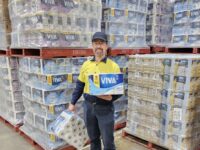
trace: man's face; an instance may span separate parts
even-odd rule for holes
[[[93,49],[93,54],[94,52],[95,57],[102,58],[106,56],[108,47],[107,43],[105,41],[97,39],[98,40],[94,40],[92,43]]]

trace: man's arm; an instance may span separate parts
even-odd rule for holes
[[[71,104],[75,105],[78,100],[82,95],[84,89],[85,83],[80,81],[81,80],[77,80],[76,85],[76,87],[74,91],[73,92],[72,97]]]
[[[76,85],[76,87],[74,91],[73,91],[71,103],[69,105],[68,110],[72,112],[76,111],[75,110],[75,105],[77,101],[78,101],[82,94],[84,89],[85,83],[80,81],[81,80],[77,80]]]

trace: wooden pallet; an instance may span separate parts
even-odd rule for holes
[[[122,137],[126,138],[126,139],[131,141],[132,142],[137,143],[137,144],[142,146],[150,150],[168,150],[167,148],[154,143],[141,138],[133,135],[129,133],[125,130],[123,130],[122,133]]]
[[[39,144],[27,134],[23,131],[24,130],[19,129],[19,134],[26,139],[26,141],[30,143],[36,150],[44,150],[44,148],[41,148],[43,147]],[[59,150],[75,150],[77,149],[71,146],[65,146],[67,147],[59,148]]]
[[[72,49],[56,48],[47,48],[35,49],[31,49],[27,48],[29,49],[11,49],[11,56],[18,57],[32,57],[46,59],[52,58],[65,57],[77,57],[88,56],[92,56],[93,54],[93,53],[92,49],[87,49],[77,48]]]
[[[143,54],[150,54],[150,48],[134,48],[126,49],[120,48],[122,49],[119,48],[115,48],[111,50],[111,56],[124,55],[128,55]]]
[[[0,121],[6,125],[7,126],[11,128],[16,132],[18,132],[20,127],[23,125],[21,124],[13,125],[13,124],[1,116],[0,117]]]
[[[122,123],[116,124],[114,127],[115,132],[116,131],[121,129],[125,127],[126,127],[126,122],[124,122]]]
[[[194,54],[200,54],[200,48],[196,47],[181,47],[183,48],[179,47],[166,47],[164,52],[167,53],[179,53]]]
[[[82,57],[93,56],[93,50],[90,48],[49,48],[31,49],[30,48],[24,49],[17,48],[15,49],[11,49],[10,51],[11,56],[18,57],[32,57],[45,59],[63,57]],[[111,50],[111,56],[124,55],[145,54],[149,54],[150,52],[150,48],[132,49],[131,49],[116,48]]]
[[[0,50],[0,56],[10,56],[11,54],[9,49],[7,50]]]
[[[164,52],[165,51],[165,47],[163,46],[158,46],[154,45],[156,46],[150,46],[151,53],[153,53]]]

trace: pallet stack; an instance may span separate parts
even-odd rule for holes
[[[10,41],[11,43],[10,38],[11,28],[11,24],[8,11],[8,0],[0,0],[0,41],[1,41],[0,45],[0,49],[3,50],[7,50],[7,49],[10,45]]]
[[[173,3],[169,1],[161,0],[150,0],[148,6],[148,13],[146,21],[146,40],[148,45],[153,46],[165,46],[171,42],[172,33],[173,19]]]
[[[200,36],[199,32],[200,26],[200,17],[199,13],[200,7],[200,1],[198,0],[190,0],[192,1],[186,0],[176,0],[174,6],[174,22],[172,34],[172,45],[170,46],[177,47],[195,47],[199,46],[200,42]]]
[[[95,0],[89,1],[62,1],[18,0],[12,0],[9,5],[10,17],[12,22],[11,45],[11,55],[13,56],[13,50],[21,57],[19,61],[19,74],[21,79],[23,100],[25,109],[24,125],[20,128],[20,132],[44,149],[58,149],[63,148],[70,149],[69,145],[64,141],[55,136],[55,134],[51,132],[50,125],[62,111],[67,109],[70,102],[81,65],[89,58],[85,57],[76,57],[80,55],[87,56],[88,48],[85,51],[80,48],[75,53],[73,47],[90,47],[91,41],[91,35],[96,31],[100,31],[101,9],[101,3]],[[78,114],[82,117],[83,113],[82,101],[80,101],[77,105]],[[43,51],[43,47],[46,47],[45,54],[36,58],[35,54],[41,54]],[[28,51],[28,56],[24,54]],[[49,51],[52,55],[47,55]],[[68,51],[73,55],[69,55]],[[70,58],[73,56],[77,58]]]
[[[128,1],[122,0],[118,1],[114,0],[102,0],[103,8],[103,12],[102,29],[107,35],[108,33],[108,39],[109,45],[112,47],[129,48],[140,48],[147,47],[146,42],[146,19],[148,3],[148,0],[142,0]]]
[[[6,56],[1,56],[0,59],[0,93],[1,97],[0,102],[0,116],[5,120],[10,123],[13,127],[17,127],[19,125],[23,123],[23,119],[25,112],[25,111],[22,99],[22,93],[21,86],[18,75],[18,66],[19,68],[18,58],[13,58]]]
[[[9,5],[10,5],[10,16],[12,23],[12,28],[13,30],[11,36],[11,47],[16,48],[25,48],[56,47],[88,47],[91,43],[91,35],[95,32],[101,29],[100,25],[101,21],[101,13],[102,9],[101,2],[97,0],[65,1],[66,0],[56,1],[26,0],[12,0]]]
[[[24,125],[20,128],[21,132],[22,132],[30,137],[39,144],[42,148],[47,149],[56,149],[67,145],[65,142],[55,136],[55,134],[51,132],[51,124],[62,111],[67,109],[72,97],[72,93],[75,87],[75,84],[80,71],[80,68],[85,60],[92,58],[90,57],[85,57],[63,58],[41,59],[25,57],[20,59],[20,64],[19,73],[22,85],[23,100],[25,109]],[[123,96],[123,97],[116,101],[115,104],[116,111],[115,114],[115,119],[116,129],[121,128],[120,124],[124,123],[126,120],[127,100],[127,96]],[[78,112],[77,112],[79,116],[83,117],[83,100],[82,97],[76,105]],[[120,57],[122,56],[113,58],[111,59],[117,59],[121,64],[124,68],[127,61],[127,57]],[[124,61],[121,60],[124,58]]]
[[[127,126],[125,130],[126,133],[133,135],[154,144],[173,150],[197,150],[200,146],[200,122],[199,118],[200,112],[200,97],[199,93],[200,85],[200,57],[197,55],[193,55],[163,54],[154,55],[134,56],[129,59],[129,76],[128,80],[129,84],[128,98],[128,107]]]
[[[88,59],[83,57],[81,58],[61,58],[49,59],[23,58],[20,59],[20,65],[19,69],[20,77],[22,85],[23,99],[26,110],[26,113],[24,119],[24,125],[19,129],[36,141],[40,145],[45,149],[56,149],[64,147],[67,143],[60,139],[55,136],[55,134],[51,132],[51,124],[58,116],[61,112],[67,109],[72,97],[72,92],[73,92],[80,68],[83,62]],[[82,101],[80,100],[76,106],[77,108],[77,114],[83,117],[83,112]]]

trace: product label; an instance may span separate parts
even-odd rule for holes
[[[56,4],[55,0],[41,0],[42,3],[48,5],[56,5]]]
[[[178,63],[179,66],[183,66],[188,67],[188,60],[186,59],[181,59],[183,60],[179,60]]]
[[[190,18],[192,19],[196,19],[194,18],[200,17],[200,9],[196,10],[194,10],[190,12]]]
[[[44,39],[48,40],[49,41],[58,41],[59,39],[59,34],[54,33],[56,34],[52,33],[44,33],[43,35]]]
[[[186,83],[186,77],[184,76],[176,76],[175,78],[176,82],[185,83]]]
[[[90,92],[93,95],[100,95],[117,94],[123,94],[124,92],[123,75],[124,74],[100,74],[96,75],[89,75]]]
[[[172,63],[170,59],[164,59],[163,64],[164,65],[171,66],[171,62]]]
[[[49,85],[56,85],[61,83],[67,80],[67,75],[55,75],[51,76],[47,76],[47,80]]]
[[[78,8],[78,3],[74,0],[61,0],[61,5],[66,8],[69,9],[71,9]]]
[[[118,18],[124,16],[125,16],[125,11],[123,10],[119,10],[115,9],[114,12],[114,16]]]
[[[79,41],[80,39],[80,35],[78,34],[66,34],[64,35],[65,37],[65,41],[71,42],[75,41]]]
[[[177,121],[178,122],[182,120],[182,109],[180,108],[174,108],[173,113],[173,121]]]

